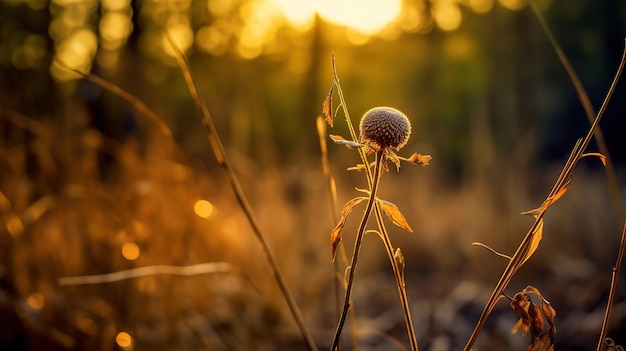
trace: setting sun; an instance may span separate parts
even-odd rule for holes
[[[285,16],[292,24],[301,26],[305,25],[311,21],[316,13],[322,18],[327,21],[340,26],[344,26],[366,35],[372,35],[382,30],[399,16],[401,9],[401,5],[400,0],[321,0],[314,2],[306,0],[273,0],[281,9]]]

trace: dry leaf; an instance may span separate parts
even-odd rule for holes
[[[341,136],[337,135],[334,135],[330,134],[329,136],[333,141],[334,142],[339,145],[343,145],[349,148],[350,149],[354,148],[362,147],[365,145],[359,143],[348,140],[347,140]]]
[[[571,178],[561,186],[556,193],[556,194],[550,197],[543,202],[541,206],[535,209],[528,211],[522,213],[522,215],[532,215],[536,216],[545,211],[554,203],[558,200],[566,193],[571,182]]]
[[[365,165],[361,164],[358,164],[355,166],[347,168],[348,171],[357,171],[362,172],[360,171],[365,171],[366,169]]]
[[[408,158],[401,158],[404,160],[411,163],[418,165],[426,166],[429,165],[429,161],[433,158],[429,155],[422,155],[418,153],[414,153]]]
[[[386,215],[392,220],[392,223],[410,232],[413,232],[412,228],[410,227],[405,218],[400,211],[396,205],[388,201],[382,200],[377,199],[378,203],[380,204],[381,208]]]
[[[539,290],[532,286],[528,286],[522,291],[517,293],[511,301],[511,307],[521,316],[513,329],[513,333],[521,327],[525,335],[529,330],[531,333],[531,342],[525,351],[554,351],[553,343],[556,332],[556,328],[554,323],[555,311],[550,305],[548,301],[544,299]],[[532,293],[538,296],[541,301],[541,308],[534,304],[527,293]],[[546,320],[549,325],[548,330],[544,331],[544,327]]]
[[[331,83],[331,87],[322,105],[322,113],[324,114],[326,122],[332,127],[333,125],[333,117],[332,102],[332,98],[334,91],[334,85],[335,87],[334,80],[332,85]]]
[[[532,303],[529,297],[525,294],[521,292],[517,292],[514,296],[510,303],[511,308],[520,315],[520,318],[512,330],[513,334],[514,333],[521,328],[524,335],[525,335],[529,332],[531,323],[531,316],[529,310],[529,308]]]
[[[354,206],[367,199],[366,197],[358,197],[350,200],[345,204],[342,210],[342,215],[339,222],[336,226],[331,233],[331,255],[333,261],[336,253],[336,249],[341,239],[341,233],[342,231],[348,216],[351,212]]]
[[[542,218],[537,225],[533,233],[532,232],[532,236],[529,248],[527,253],[523,260],[519,266],[520,267],[532,256],[538,247],[543,235],[543,218]]]

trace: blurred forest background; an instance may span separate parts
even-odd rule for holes
[[[421,349],[435,351],[462,349],[506,261],[470,244],[476,240],[511,255],[533,221],[519,213],[539,206],[549,192],[576,139],[584,136],[589,125],[576,91],[529,5],[523,0],[310,1],[268,0],[141,1],[121,0],[0,0],[0,313],[0,349],[9,350],[299,350],[305,347],[249,226],[212,154],[204,129],[166,39],[168,31],[185,51],[201,94],[213,116],[238,176],[319,347],[328,348],[337,322],[334,266],[330,259],[329,234],[334,225],[315,123],[332,80],[331,55],[333,51],[349,110],[356,123],[363,112],[377,105],[393,106],[405,112],[413,123],[412,137],[400,154],[423,153],[434,157],[429,168],[406,166],[383,176],[379,197],[397,203],[416,233],[391,228],[393,242],[406,256],[407,288]],[[534,257],[523,267],[506,292],[511,295],[528,285],[536,286],[557,310],[556,350],[592,350],[597,344],[624,216],[614,199],[626,200],[626,85],[622,79],[600,125],[615,167],[620,191],[611,195],[604,169],[597,159],[586,159],[576,168],[570,190],[546,215],[543,241]],[[534,1],[583,83],[597,111],[620,61],[626,35],[626,1],[538,0]],[[396,285],[380,241],[366,234],[353,295],[359,350],[398,349],[391,339],[408,346]],[[59,277],[101,274],[150,265],[190,265],[221,261],[231,267],[223,272],[189,277],[158,275],[104,284],[59,286]],[[479,337],[477,347],[482,350],[524,350],[529,336],[510,333],[518,317],[502,300]],[[353,188],[366,186],[363,174],[345,171],[359,161],[356,152],[329,144],[330,166],[338,185],[339,206],[357,194]],[[57,62],[100,77],[128,91],[152,109],[173,132],[170,136],[120,98],[85,80]],[[626,344],[626,281],[621,277],[609,337]],[[343,235],[350,253],[359,214],[349,220]],[[340,112],[330,133],[349,136]]]

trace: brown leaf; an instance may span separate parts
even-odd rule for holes
[[[337,135],[334,135],[330,134],[329,136],[333,141],[334,142],[339,145],[343,145],[350,149],[354,148],[363,147],[364,145],[359,143],[348,140],[347,140],[341,136]]]
[[[418,153],[414,153],[408,158],[400,158],[408,162],[418,165],[426,166],[429,165],[429,161],[433,158],[429,155],[422,155]]]
[[[331,87],[322,105],[322,113],[324,114],[326,122],[332,127],[333,125],[333,118],[332,99],[334,91],[334,85],[335,87],[334,80],[332,85],[331,83]]]
[[[551,338],[549,334],[547,332],[543,334],[539,337],[539,338],[531,343],[527,348],[528,351],[554,351],[553,338]]]
[[[336,249],[338,245],[341,240],[341,233],[342,231],[348,216],[351,212],[354,206],[367,199],[366,197],[358,197],[350,200],[345,204],[342,210],[342,215],[339,222],[336,226],[331,233],[331,255],[333,261],[336,254]]]
[[[532,286],[528,286],[522,291],[516,294],[511,303],[511,307],[520,315],[520,319],[512,330],[515,331],[521,327],[525,333],[531,330],[531,341],[529,345],[526,349],[528,351],[550,351],[554,349],[553,343],[556,332],[556,328],[554,324],[554,318],[556,314],[555,310],[551,307],[548,301],[544,299],[539,290]],[[527,293],[532,293],[538,296],[541,301],[541,308],[534,304]],[[544,327],[546,320],[551,328],[543,332]]]
[[[386,215],[392,220],[392,223],[410,232],[413,232],[412,228],[410,227],[405,218],[400,211],[396,205],[390,202],[383,200],[378,200],[379,205],[380,204],[381,208]]]
[[[517,292],[514,296],[510,303],[511,308],[521,316],[519,320],[514,327],[512,331],[514,333],[521,327],[524,335],[526,335],[530,329],[531,323],[531,316],[529,312],[529,308],[532,303],[530,299],[527,295],[522,292]]]

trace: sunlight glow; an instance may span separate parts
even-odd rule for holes
[[[214,207],[209,201],[205,200],[198,200],[194,205],[194,210],[195,214],[202,218],[208,219],[214,212]]]
[[[314,2],[307,0],[272,0],[280,7],[284,15],[290,23],[301,26],[310,23],[316,13],[322,18],[334,24],[352,29],[366,35],[373,35],[379,32],[392,22],[400,15],[401,9],[401,0],[321,0]]]

